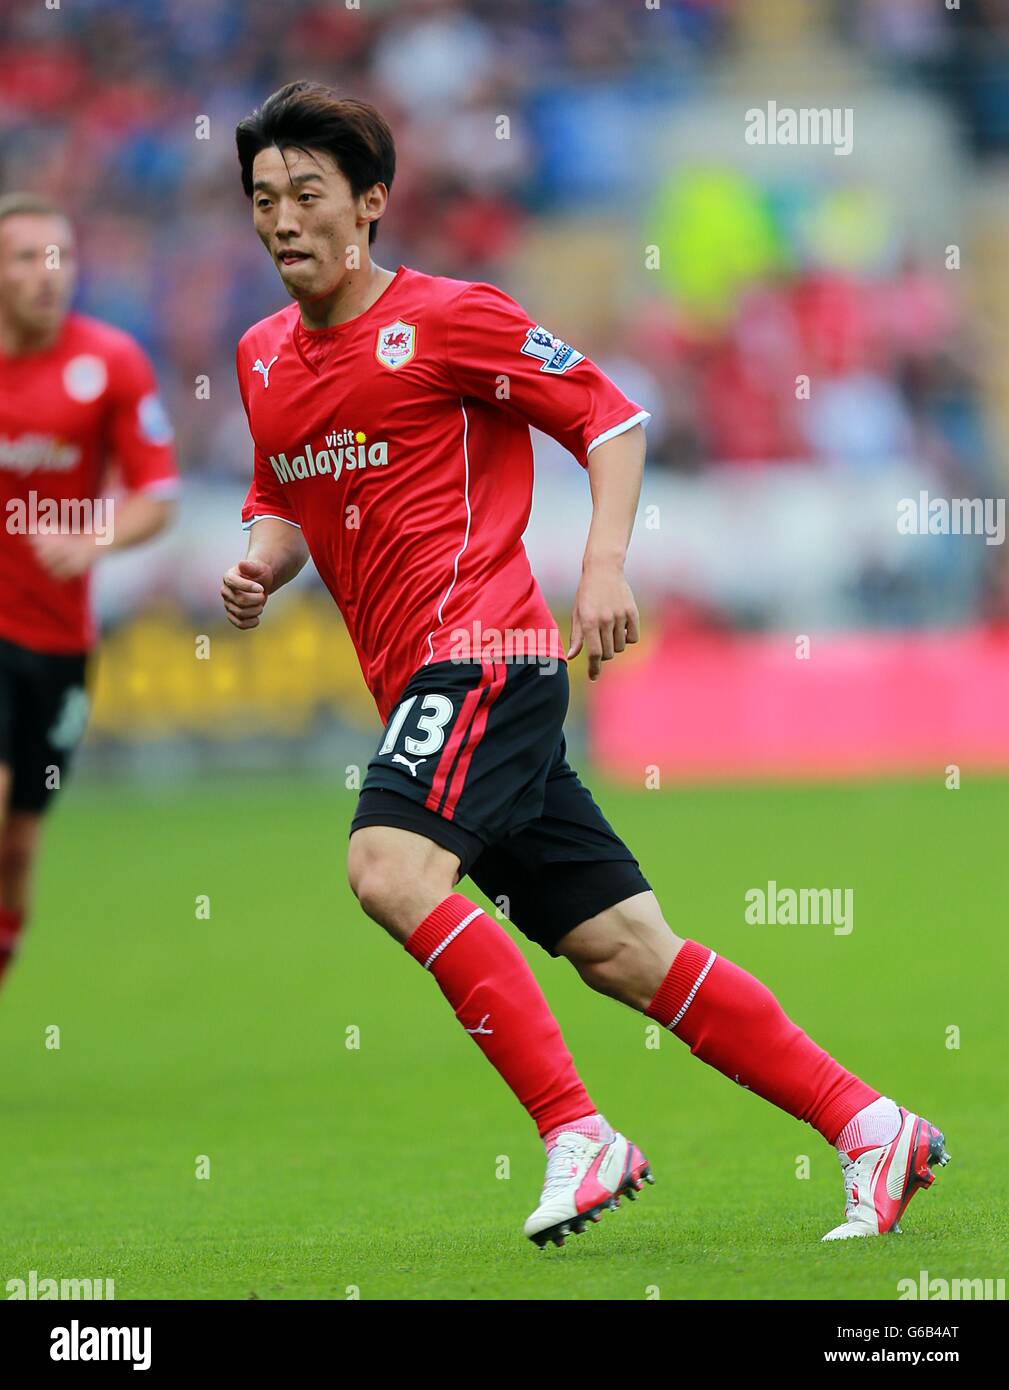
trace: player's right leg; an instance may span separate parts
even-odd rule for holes
[[[567,704],[567,679],[564,665],[542,672],[536,663],[488,661],[436,664],[420,670],[403,693],[368,773],[351,829],[349,878],[365,912],[381,923],[435,979],[464,1027],[534,1119],[547,1151],[547,1179],[539,1206],[526,1224],[526,1234],[540,1245],[580,1229],[649,1176],[643,1155],[600,1116],[579,1078],[556,1021],[526,961],[502,926],[453,886],[489,844],[538,814]]]
[[[44,817],[54,791],[62,782],[85,727],[88,703],[85,687],[87,657],[41,654],[0,639],[0,981],[7,972],[19,946],[29,916],[31,881],[41,839]]]
[[[419,834],[399,827],[372,824],[353,831],[348,856],[348,880],[364,911],[401,943],[420,965],[432,974],[462,1025],[529,1113],[547,1147],[551,1162],[543,1199],[526,1234],[542,1245],[550,1238],[560,1245],[568,1231],[584,1229],[586,1220],[598,1220],[604,1207],[615,1205],[618,1193],[640,1187],[648,1167],[634,1146],[610,1129],[585,1090],[552,1012],[528,964],[503,927],[469,899],[453,890],[460,863],[459,856]],[[578,1182],[570,1184],[571,1170],[577,1170]]]

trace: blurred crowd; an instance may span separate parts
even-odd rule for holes
[[[971,478],[975,487],[989,481],[986,441],[962,313],[947,278],[909,260],[884,278],[809,268],[744,289],[723,327],[698,331],[689,319],[661,305],[648,314],[639,337],[648,350],[651,380],[645,393],[658,415],[651,445],[668,466],[694,473],[713,460],[744,465],[819,459],[826,465],[868,471],[899,458],[925,462],[930,475],[956,483]]]

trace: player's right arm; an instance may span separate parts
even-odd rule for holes
[[[228,620],[242,630],[257,627],[269,595],[296,577],[309,558],[309,551],[298,522],[276,482],[269,463],[258,448],[254,447],[253,477],[242,511],[243,527],[250,533],[246,558],[231,567],[223,577],[221,594]],[[236,352],[236,369],[240,396],[252,429],[247,390],[249,372],[243,362],[243,348],[241,342]]]
[[[229,569],[223,577],[221,594],[229,621],[236,627],[243,630],[257,626],[269,595],[294,578],[301,570],[309,557],[309,551],[299,528],[275,517],[262,517],[251,527],[247,556]]]

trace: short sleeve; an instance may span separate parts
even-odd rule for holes
[[[253,477],[241,513],[243,529],[248,530],[259,520],[270,518],[279,519],[293,526],[299,526],[288,504],[281,496],[279,484],[268,459],[263,456],[253,440]],[[240,344],[236,354],[236,368],[239,390],[251,433],[251,424],[242,368]]]
[[[530,318],[517,302],[494,286],[478,283],[467,286],[451,307],[446,332],[446,350],[449,374],[462,395],[472,395],[517,412],[532,425],[556,439],[586,467],[591,449],[650,418],[649,413],[628,399],[592,360]]]
[[[107,424],[107,443],[127,491],[172,496],[178,488],[173,429],[159,394],[153,367],[140,345],[127,338],[110,363],[109,414]]]

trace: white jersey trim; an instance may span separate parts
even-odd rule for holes
[[[299,524],[288,519],[274,514],[258,514],[242,524],[242,530],[249,530],[257,522],[264,519],[277,519],[297,529],[302,529]]]
[[[464,494],[467,516],[465,535],[461,547],[455,556],[452,579],[439,604],[436,616],[437,622],[427,635],[428,655],[422,664],[426,666],[433,658],[433,633],[441,625],[444,606],[457,582],[459,562],[468,545],[471,525],[471,509],[469,495],[468,421],[468,417],[463,400],[461,397],[459,403],[463,418],[463,453],[465,473]]]
[[[645,422],[651,419],[651,413],[643,410],[626,420],[604,432],[591,441],[586,451],[586,457],[599,445],[623,433],[637,425]]]

